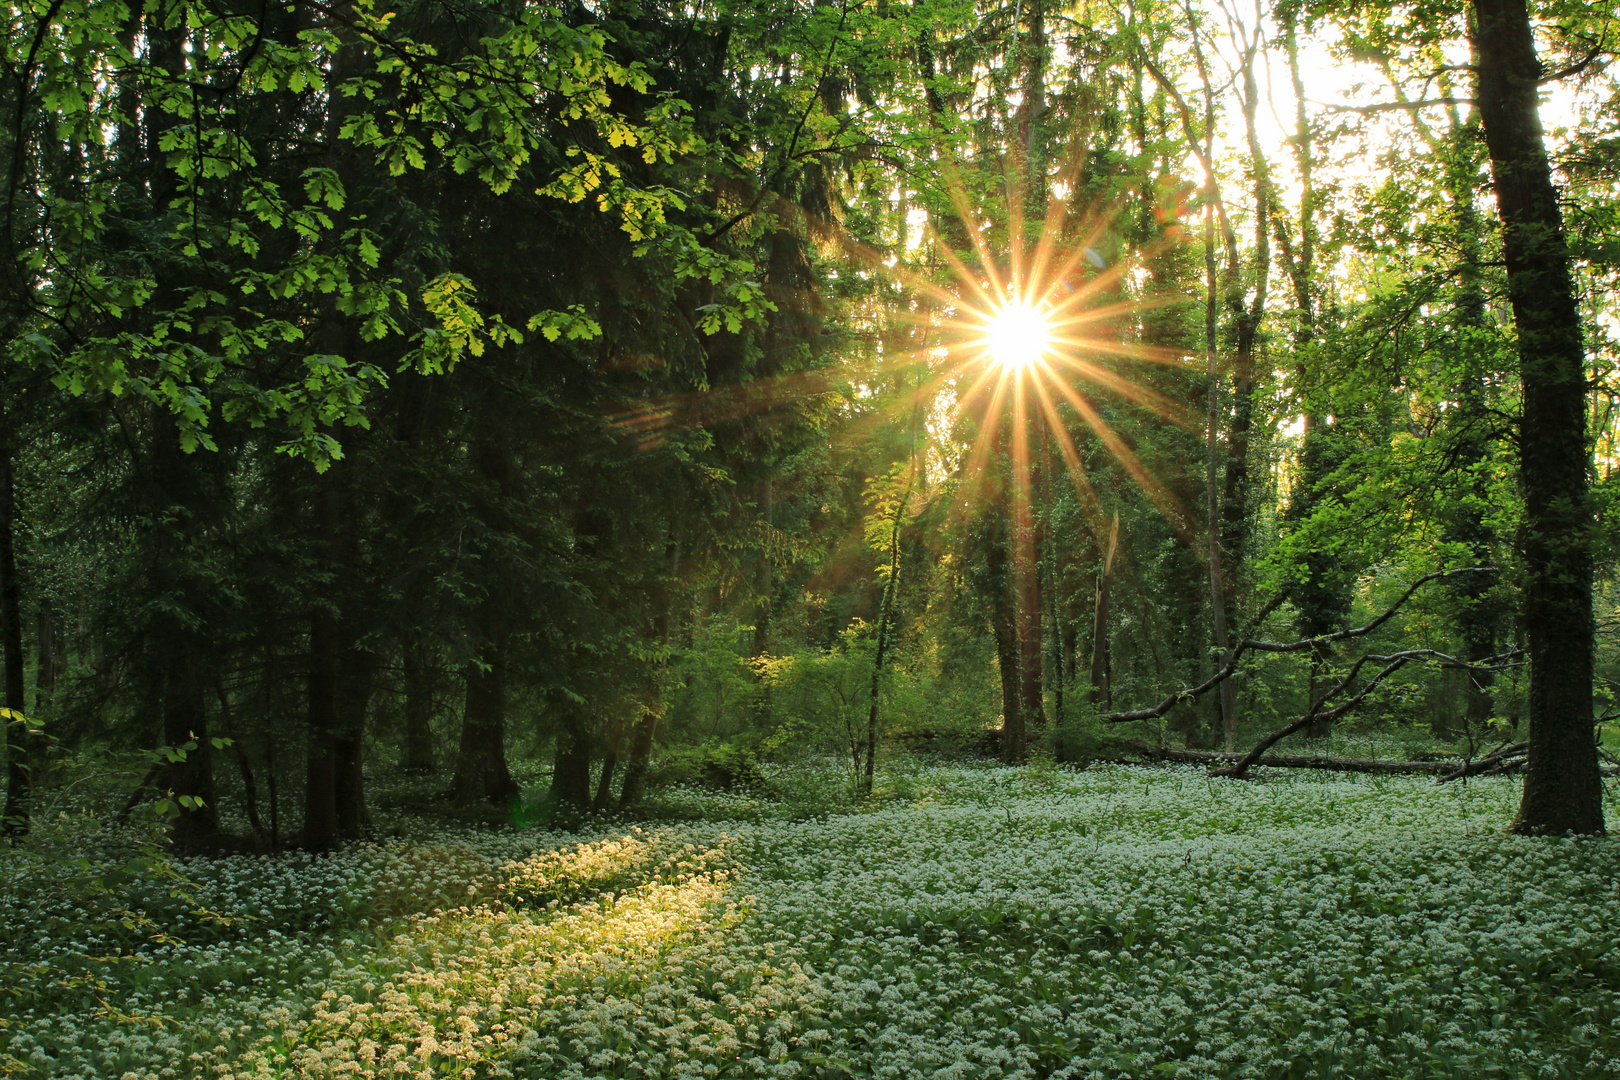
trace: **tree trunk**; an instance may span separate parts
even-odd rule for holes
[[[756,659],[768,653],[771,621],[773,614],[773,592],[775,584],[775,567],[768,552],[762,556],[758,570],[756,612],[750,655]],[[772,523],[773,507],[773,484],[767,479],[761,483],[758,512],[764,525],[770,527]]]
[[[998,669],[1003,709],[999,749],[1001,760],[1009,764],[1022,763],[1026,730],[1017,628],[1017,599],[1009,555],[1010,539],[999,507],[991,507],[986,515],[991,518],[987,549],[987,586],[991,593],[990,620],[996,642]]]
[[[657,724],[657,712],[648,708],[639,719],[636,725],[619,797],[619,806],[624,807],[631,806],[643,796]]]
[[[881,681],[884,670],[894,603],[899,580],[901,547],[901,525],[906,505],[910,497],[915,465],[914,461],[904,493],[896,503],[891,523],[889,550],[889,568],[882,597],[879,615],[875,656],[871,681],[864,768],[859,780],[859,791],[862,796],[868,796],[872,793],[875,777],[875,759],[878,741],[881,687]]]
[[[1299,476],[1284,517],[1299,523],[1307,522],[1326,493],[1321,489],[1339,463],[1337,432],[1324,421],[1331,409],[1312,396],[1304,353],[1314,340],[1316,329],[1315,256],[1317,243],[1314,141],[1307,111],[1298,43],[1297,12],[1282,15],[1289,70],[1295,101],[1295,134],[1291,141],[1301,182],[1297,243],[1290,237],[1287,221],[1280,211],[1273,216],[1273,227],[1284,265],[1293,288],[1297,319],[1293,342],[1296,354],[1295,377],[1299,388],[1303,427]],[[1338,629],[1350,612],[1351,594],[1341,559],[1331,552],[1312,548],[1303,555],[1303,578],[1289,590],[1298,615],[1295,626],[1302,637],[1315,637]],[[1324,645],[1312,651],[1307,681],[1307,704],[1314,705],[1328,689],[1327,666],[1332,652]],[[1327,738],[1332,725],[1319,720],[1305,729],[1307,739]]]
[[[1113,580],[1113,567],[1119,536],[1119,517],[1117,511],[1113,518],[1108,547],[1097,577],[1091,664],[1091,702],[1106,709],[1112,709],[1110,660],[1108,647],[1110,598]]]
[[[555,748],[553,779],[548,799],[558,809],[585,811],[591,807],[590,778],[590,747],[585,723],[578,706],[567,702],[558,729]]]
[[[435,762],[431,718],[434,704],[433,693],[436,671],[431,651],[427,646],[418,643],[409,646],[403,651],[405,699],[404,707],[405,749],[401,769],[408,773],[426,775],[435,772]]]
[[[61,635],[50,602],[40,602],[36,621],[37,635],[35,700],[35,713],[41,716],[48,710],[54,698],[57,681],[62,663]]]
[[[173,798],[196,800],[189,805],[181,801],[172,832],[172,843],[181,851],[201,851],[210,846],[218,832],[217,810],[214,804],[214,784],[209,726],[207,722],[202,663],[190,634],[181,631],[163,643],[164,683],[162,704],[164,744],[176,748],[191,746],[183,759],[170,763],[165,780]]]
[[[191,562],[204,534],[198,520],[208,498],[196,459],[181,449],[179,426],[167,412],[156,416],[151,477],[163,510],[154,530],[153,576],[161,585],[165,601],[146,628],[152,639],[153,680],[156,686],[162,745],[178,749],[194,743],[182,759],[168,763],[160,785],[179,807],[170,838],[180,851],[201,851],[211,846],[217,831],[212,753],[206,703],[207,687],[204,628],[209,600]]]
[[[610,810],[613,805],[612,786],[619,756],[615,750],[609,750],[604,756],[602,769],[595,796],[591,804],[593,810],[600,813]]]
[[[3,646],[3,674],[5,705],[14,714],[6,718],[8,787],[4,816],[5,834],[15,837],[25,835],[31,827],[33,738],[23,717],[26,709],[25,666],[21,634],[20,589],[15,555],[16,511],[10,442],[4,420],[0,417],[0,642]]]
[[[376,654],[354,647],[351,643],[340,659],[336,690],[333,741],[333,795],[337,833],[345,839],[361,838],[369,832],[371,823],[364,796],[363,753],[366,718],[373,690],[377,659]]]
[[[1604,825],[1592,713],[1593,645],[1591,511],[1587,493],[1586,392],[1582,330],[1557,197],[1552,181],[1538,111],[1538,82],[1543,72],[1535,53],[1529,14],[1524,0],[1473,0],[1478,68],[1478,101],[1503,230],[1503,248],[1518,344],[1524,410],[1520,427],[1520,481],[1525,501],[1524,553],[1527,579],[1524,615],[1530,661],[1528,765],[1515,831],[1522,833],[1602,833]]]
[[[1206,460],[1205,495],[1207,556],[1214,641],[1219,653],[1218,665],[1226,664],[1231,646],[1227,612],[1227,589],[1222,548],[1219,491],[1219,402],[1218,335],[1213,203],[1206,207],[1205,238],[1206,296],[1205,321],[1205,347],[1208,382],[1206,408]],[[1222,743],[1229,750],[1235,745],[1237,720],[1235,692],[1229,679],[1222,682],[1217,696]]]
[[[1039,738],[1047,723],[1044,707],[1043,587],[1040,555],[1044,546],[1043,525],[1036,512],[1036,499],[1044,477],[1047,451],[1044,434],[1035,448],[1030,445],[1029,433],[1037,424],[1038,408],[1032,408],[1035,392],[1032,383],[1021,374],[1014,386],[1013,440],[1015,480],[1013,494],[1013,544],[1019,659],[1019,687],[1024,727],[1023,741],[1018,760],[1022,761],[1029,738]]]
[[[1484,512],[1488,497],[1485,469],[1487,443],[1479,432],[1490,425],[1488,360],[1464,341],[1466,370],[1460,385],[1456,412],[1455,472],[1463,478],[1468,497],[1457,500],[1443,538],[1467,545],[1475,565],[1492,565],[1499,539]],[[1465,122],[1453,106],[1449,152],[1453,166],[1448,170],[1448,185],[1454,209],[1460,265],[1454,317],[1458,329],[1473,330],[1487,326],[1487,303],[1481,269],[1481,225],[1474,200],[1480,177],[1478,117]],[[1474,664],[1496,654],[1502,627],[1502,608],[1491,595],[1499,575],[1466,575],[1454,581],[1451,592],[1457,607],[1457,626],[1464,642],[1463,657]],[[1463,720],[1469,733],[1482,731],[1492,715],[1494,674],[1487,669],[1463,675]]]
[[[1248,462],[1253,421],[1256,347],[1266,308],[1271,259],[1270,215],[1273,200],[1267,163],[1258,139],[1257,114],[1259,95],[1255,70],[1260,32],[1256,27],[1254,41],[1245,43],[1240,74],[1243,88],[1241,101],[1254,184],[1253,194],[1255,213],[1253,297],[1246,303],[1242,257],[1230,226],[1225,234],[1227,260],[1225,294],[1232,327],[1233,351],[1231,364],[1233,400],[1226,437],[1221,518],[1221,539],[1225,562],[1222,579],[1228,616],[1237,604],[1239,578],[1247,558],[1251,530]]]
[[[656,662],[649,681],[654,684],[650,699],[635,727],[619,799],[619,806],[628,807],[638,801],[643,794],[659,717],[663,709],[662,698],[675,620],[675,606],[680,595],[679,582],[682,548],[679,528],[671,523],[665,553],[667,569],[653,629],[656,639],[660,642],[663,658]]]
[[[311,851],[325,851],[335,847],[339,836],[336,793],[337,752],[335,744],[338,725],[338,637],[335,615],[324,606],[312,612],[310,622],[307,688],[307,737],[304,812],[301,846]]]
[[[467,806],[482,801],[506,808],[519,797],[520,791],[508,768],[505,752],[505,659],[503,646],[491,643],[484,658],[487,667],[474,661],[465,667],[466,695],[460,744],[451,797],[458,805]]]

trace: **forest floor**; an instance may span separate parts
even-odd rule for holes
[[[1251,782],[1209,780],[1200,769],[1096,766],[1086,770],[923,767],[890,777],[884,799],[864,811],[804,817],[802,806],[682,789],[659,795],[659,821],[589,823],[579,832],[438,827],[331,855],[183,862],[172,877],[119,862],[111,848],[78,864],[10,853],[0,865],[0,923],[6,946],[0,978],[0,1057],[15,1075],[166,1080],[175,1077],[1048,1077],[1588,1077],[1620,1075],[1620,926],[1615,920],[1620,842],[1523,839],[1504,835],[1519,793],[1513,777],[1437,787],[1430,778],[1262,772]]]

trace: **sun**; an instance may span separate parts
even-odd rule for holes
[[[990,314],[984,326],[983,343],[985,355],[996,364],[1006,369],[1021,370],[1030,368],[1048,353],[1053,343],[1053,327],[1047,315],[1034,306],[1022,301],[1012,301]]]

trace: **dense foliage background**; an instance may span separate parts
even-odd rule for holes
[[[1478,12],[1371,4],[1240,9],[861,3],[736,7],[295,4],[262,11],[179,1],[137,5],[61,1],[13,8],[7,21],[5,337],[0,529],[13,821],[84,760],[126,775],[128,811],[159,798],[183,847],[320,848],[388,826],[364,788],[379,771],[437,772],[457,805],[539,803],[546,814],[628,806],[658,777],[749,785],[764,764],[831,752],[850,762],[852,791],[870,790],[876,757],[919,745],[1084,760],[1116,734],[1160,745],[1232,749],[1299,717],[1302,737],[1325,738],[1333,721],[1432,735],[1436,749],[1471,755],[1524,741],[1526,640],[1539,558],[1520,459],[1521,362],[1475,89]],[[1555,167],[1584,331],[1588,416],[1558,436],[1588,452],[1593,511],[1570,526],[1605,598],[1611,577],[1613,92],[1597,9],[1537,11]],[[1426,573],[1491,566],[1424,585],[1374,639],[1378,655],[1411,656],[1378,680],[1359,640],[1241,656],[1233,679],[1128,730],[1102,723],[1218,673],[1244,635],[1299,641],[1369,620]],[[1058,348],[1029,378],[995,379],[970,326],[1015,292],[1062,314]],[[1595,687],[1604,701],[1615,661],[1603,617]],[[218,811],[249,808],[251,836],[222,835]],[[549,783],[525,789],[511,762],[548,761]]]

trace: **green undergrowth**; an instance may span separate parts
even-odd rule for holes
[[[919,766],[880,778],[879,799],[858,812],[827,813],[746,793],[670,789],[655,804],[676,820],[587,821],[578,833],[438,826],[326,856],[178,862],[167,875],[129,861],[128,839],[64,818],[0,866],[0,932],[5,938],[0,1054],[11,1074],[46,1077],[711,1077],[1590,1077],[1620,1072],[1620,949],[1609,920],[1620,856],[1611,840],[1530,840],[1505,835],[1519,791],[1512,777],[1437,787],[1430,779],[1260,772],[1254,782],[1216,782],[1195,769],[1098,766],[1082,771],[1047,767]],[[59,857],[77,841],[83,861]]]

